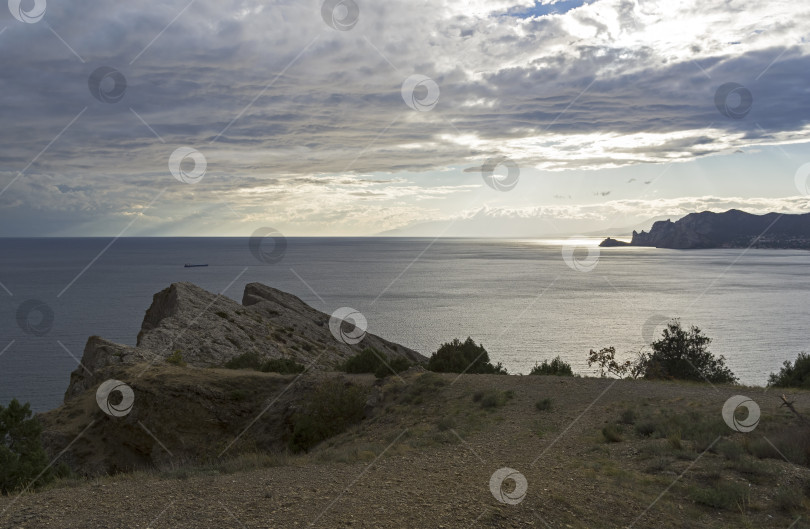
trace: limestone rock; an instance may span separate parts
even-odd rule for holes
[[[250,352],[267,359],[288,358],[316,370],[330,370],[366,347],[373,347],[390,357],[403,356],[414,362],[426,361],[425,357],[417,352],[369,333],[358,344],[350,345],[335,339],[329,328],[330,315],[314,309],[295,296],[255,282],[246,286],[242,304],[189,283],[175,283],[154,295],[152,304],[146,312],[135,347],[116,344],[93,335],[86,344],[81,364],[72,374],[65,398],[70,399],[101,381],[96,371],[143,362],[162,365],[173,355],[192,367],[221,367],[234,357]]]

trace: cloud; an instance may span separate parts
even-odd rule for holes
[[[0,61],[1,111],[7,124],[0,132],[2,187],[34,161],[0,199],[0,209],[22,204],[37,211],[128,212],[164,188],[177,206],[174,215],[221,196],[248,210],[261,198],[287,211],[295,200],[300,211],[309,211],[311,201],[344,211],[357,209],[350,200],[386,199],[377,215],[401,212],[400,224],[412,216],[415,202],[443,194],[442,186],[413,185],[413,174],[442,172],[449,167],[478,168],[488,156],[507,155],[522,166],[555,171],[601,169],[688,160],[750,147],[805,141],[810,123],[810,101],[806,90],[810,56],[805,34],[810,21],[810,7],[797,2],[738,0],[715,5],[697,2],[601,0],[589,3],[516,1],[432,2],[418,5],[402,1],[361,3],[359,23],[350,31],[335,31],[322,21],[319,2],[228,0],[102,2],[74,0],[49,4],[43,24],[21,24],[6,15],[0,21],[4,51]],[[207,177],[194,189],[177,190],[166,163],[177,146],[194,146],[208,161]],[[410,110],[400,94],[403,81],[412,74],[428,75],[441,89],[438,104],[429,113]],[[88,75],[101,65],[117,69],[126,77],[126,94],[118,104],[101,103],[88,91]],[[715,90],[730,80],[750,89],[754,104],[743,120],[724,117],[715,106]],[[394,175],[364,187],[358,175]],[[333,194],[338,177],[355,190]]]
[[[707,211],[722,212],[731,209],[741,209],[758,215],[771,212],[788,213],[810,213],[810,201],[807,197],[757,198],[703,196],[645,200],[639,199],[610,201],[597,204],[571,204],[516,208],[484,206],[432,221],[418,222],[389,231],[388,235],[407,236],[437,236],[441,234],[450,237],[558,237],[578,235],[604,236],[608,235],[629,236],[633,229],[649,229],[654,221],[667,218],[675,220],[692,212]]]

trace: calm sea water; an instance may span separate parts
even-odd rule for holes
[[[586,273],[567,266],[561,247],[564,241],[440,239],[431,245],[430,239],[361,238],[292,238],[282,261],[272,265],[259,263],[250,251],[247,238],[123,238],[108,247],[112,239],[0,239],[0,351],[0,403],[17,397],[41,412],[60,404],[69,379],[88,337],[94,334],[132,346],[153,294],[176,281],[190,281],[210,290],[240,300],[246,283],[258,281],[295,294],[327,314],[344,305],[358,309],[368,318],[369,331],[428,354],[450,338],[472,336],[512,373],[527,373],[535,363],[560,354],[580,373],[590,373],[585,361],[589,349],[613,345],[621,352],[638,351],[656,330],[651,326],[667,317],[680,317],[684,323],[699,325],[713,340],[711,351],[722,354],[743,383],[764,385],[768,374],[809,347],[805,324],[810,314],[809,253],[800,251],[738,250],[677,251],[641,248],[602,249],[595,267]],[[18,307],[29,299],[38,299],[53,309],[53,327],[42,337],[24,332],[17,324]],[[185,262],[210,263],[208,268],[183,268]],[[574,258],[586,260],[587,250],[576,250]]]

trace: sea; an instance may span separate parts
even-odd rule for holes
[[[658,336],[668,319],[679,318],[684,325],[696,325],[713,340],[709,350],[723,357],[743,384],[764,386],[770,373],[809,348],[806,324],[810,319],[810,251],[748,249],[674,250],[648,248],[599,248],[597,238],[563,239],[287,238],[285,244],[262,252],[247,238],[35,238],[0,240],[0,405],[16,398],[43,412],[61,404],[70,374],[77,367],[88,337],[94,335],[132,346],[153,295],[174,282],[187,281],[240,302],[246,283],[259,282],[294,294],[317,309],[329,314],[341,307],[352,307],[366,316],[369,331],[430,356],[443,342],[470,337],[485,346],[493,362],[501,362],[509,372],[527,374],[535,364],[559,355],[581,375],[596,374],[586,363],[589,350],[615,346],[618,358],[632,358]],[[185,268],[186,263],[209,266]]]

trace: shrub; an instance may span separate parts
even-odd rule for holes
[[[376,378],[383,378],[394,373],[399,373],[408,369],[413,365],[407,358],[401,357],[395,357],[390,359],[387,366],[381,363],[374,372]]]
[[[7,407],[0,406],[0,492],[6,494],[26,487],[30,484],[34,486],[40,486],[53,479],[54,473],[45,471],[48,465],[47,456],[42,446],[40,437],[42,428],[38,421],[32,415],[29,404],[22,405],[14,398]],[[36,483],[32,482],[36,477]]]
[[[606,441],[610,443],[615,443],[620,442],[623,440],[621,428],[615,424],[609,424],[602,429],[602,434]]]
[[[224,364],[224,367],[230,369],[247,369],[260,370],[262,364],[264,360],[262,356],[258,353],[253,351],[250,351],[234,357]]]
[[[635,410],[628,408],[623,411],[620,417],[619,422],[622,424],[631,425],[635,424],[636,420],[636,414]]]
[[[374,373],[377,378],[383,378],[393,373],[398,373],[410,368],[412,364],[407,358],[401,357],[390,358],[373,348],[367,347],[356,355],[348,359],[342,366],[342,370],[348,373],[356,374],[363,373]]]
[[[639,360],[639,373],[648,379],[671,379],[701,381],[707,381],[713,383],[735,383],[738,379],[725,364],[724,356],[715,357],[708,349],[711,339],[705,336],[698,327],[692,326],[688,331],[683,329],[678,320],[672,320],[663,331],[662,338],[651,344],[652,352],[641,356]]]
[[[367,390],[358,386],[346,383],[340,380],[329,380],[321,384],[309,397],[303,404],[298,412],[294,413],[291,419],[291,428],[288,444],[291,451],[295,453],[307,451],[326,439],[345,431],[348,427],[361,421],[364,417],[364,412],[367,395]]]
[[[553,402],[551,398],[546,398],[538,400],[535,404],[535,406],[538,411],[546,411],[551,409]]]
[[[749,496],[749,487],[732,481],[719,481],[709,488],[691,488],[689,491],[690,495],[695,502],[716,508],[731,510],[747,503]]]
[[[496,390],[488,390],[481,393],[477,401],[480,401],[480,406],[485,409],[493,409],[504,405],[513,398],[514,394],[512,391],[501,392]],[[479,394],[477,392],[473,398],[474,402]]]
[[[494,389],[489,389],[487,390],[480,390],[475,392],[472,397],[473,402],[479,403],[482,408],[487,409],[496,408],[502,406],[514,397],[514,392],[510,390],[502,392]]]
[[[671,433],[667,436],[667,440],[669,444],[673,449],[678,450],[682,450],[683,448],[681,434],[679,431]]]
[[[348,373],[356,374],[363,373],[374,373],[378,367],[378,366],[382,364],[380,357],[381,353],[373,348],[367,347],[357,354],[346,360],[342,367],[342,370]]]
[[[768,439],[760,438],[748,441],[745,446],[746,450],[752,455],[760,459],[770,458],[775,459],[785,458],[797,465],[810,466],[810,427],[804,426],[792,426],[782,428],[768,434]]]
[[[570,365],[562,360],[560,356],[556,356],[552,361],[545,360],[540,364],[533,367],[529,375],[542,375],[565,376],[573,376],[573,371]]]
[[[656,424],[653,422],[648,420],[643,422],[637,423],[635,426],[635,430],[637,434],[643,437],[650,437],[656,432],[657,428]]]
[[[788,387],[810,389],[810,357],[807,353],[801,352],[793,364],[789,361],[785,361],[778,374],[771,373],[768,380],[768,386],[779,387]]]
[[[433,353],[428,362],[427,369],[436,372],[446,372],[480,374],[507,374],[501,363],[494,365],[490,362],[489,355],[483,346],[475,343],[469,336],[463,343],[457,339],[441,345],[437,351]]]
[[[166,360],[167,363],[181,367],[186,366],[186,362],[183,359],[181,351],[178,349],[173,352]]]

